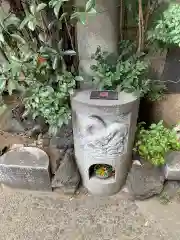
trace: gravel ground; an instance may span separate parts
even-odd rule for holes
[[[62,196],[55,193],[43,194],[32,192],[34,193],[11,190],[7,188],[3,188],[0,193],[0,239],[3,240],[82,240],[142,240],[153,240],[172,239],[163,231],[157,226],[155,222],[150,221],[141,214],[135,203],[129,200],[125,195],[121,193],[115,196],[104,198],[96,197],[85,195],[80,195],[75,198],[70,198],[66,196]]]

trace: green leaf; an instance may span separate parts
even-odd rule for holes
[[[20,24],[20,19],[18,18],[13,14],[11,15],[5,20],[4,25],[7,27],[11,25],[18,26],[19,22]]]
[[[88,13],[89,16],[92,16],[97,14],[97,12],[95,8],[92,8]]]
[[[54,61],[53,62],[53,69],[55,70],[57,68],[58,64],[58,57],[55,57]]]
[[[16,34],[11,34],[11,38],[12,37],[18,41],[19,42],[23,44],[25,44],[26,43],[24,39],[20,36]]]
[[[24,28],[25,25],[27,25],[28,21],[29,23],[30,17],[26,17],[21,23],[19,27],[20,29],[20,30]]]
[[[82,24],[85,25],[86,24],[86,20],[87,16],[86,13],[82,12],[79,14],[79,19]]]
[[[64,17],[65,18],[68,14],[67,12],[64,12],[61,16],[59,20],[62,21]]]
[[[6,79],[5,79],[1,77],[0,80],[0,92],[3,92],[5,90],[6,84]]]
[[[52,6],[53,7],[57,4],[58,0],[52,0],[49,2],[49,6]]]
[[[59,12],[62,5],[62,0],[58,0],[60,1],[58,2],[57,3],[54,7],[54,13],[57,18],[58,18]]]
[[[75,79],[77,81],[84,81],[84,78],[81,76],[76,76]]]
[[[33,15],[35,14],[35,5],[33,4],[31,5],[30,6],[30,10]]]
[[[36,9],[37,13],[38,12],[44,9],[47,5],[48,4],[42,3],[38,5]]]
[[[9,93],[9,95],[12,95],[13,90],[17,89],[16,88],[16,84],[13,80],[9,80],[8,83],[7,89]]]
[[[45,35],[42,33],[41,32],[38,36],[40,41],[45,42]]]
[[[0,33],[0,42],[4,43],[5,40],[3,35],[4,34]]]
[[[66,50],[68,51],[64,51],[63,54],[66,55],[72,56],[76,55],[76,52],[73,50]]]
[[[93,8],[95,7],[96,3],[96,1],[94,0],[88,0],[88,2],[86,4],[86,12],[88,12]]]
[[[80,12],[75,12],[71,15],[71,19],[78,18],[78,20],[80,16]]]
[[[28,24],[28,28],[33,31],[34,31],[36,26],[33,21],[29,21]]]

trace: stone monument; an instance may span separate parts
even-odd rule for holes
[[[117,99],[112,100],[106,99],[91,99],[91,90],[84,90],[76,93],[73,97],[71,102],[72,106],[74,139],[75,155],[84,186],[93,194],[105,196],[117,193],[125,182],[128,171],[131,164],[132,154],[132,150],[134,139],[137,118],[138,114],[139,100],[135,95],[122,92],[118,93]],[[113,168],[114,174],[110,177],[106,179],[99,179],[93,172],[93,166],[98,164],[104,165],[107,164]]]
[[[50,179],[49,168],[49,159],[46,153],[42,150],[38,148],[34,147],[22,147],[14,149],[9,151],[0,157],[0,182],[14,188],[34,190],[48,191],[52,191]]]

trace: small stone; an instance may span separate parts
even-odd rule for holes
[[[67,194],[74,194],[76,191],[79,185],[80,181],[80,175],[77,167],[75,161],[73,151],[72,149],[68,149],[66,152],[64,157],[59,167],[55,173],[55,175],[53,179],[52,180],[52,187],[55,188],[59,188],[63,189],[64,193]]]
[[[45,147],[43,148],[45,152],[46,152],[49,157],[50,165],[50,169],[52,174],[56,174],[55,173],[59,166],[64,154],[64,149],[60,149],[53,147]]]
[[[24,147],[20,148],[11,150],[0,157],[0,182],[7,185],[11,187],[34,190],[49,191],[53,190],[51,188],[49,172],[49,159],[46,153],[40,149],[33,147]]]
[[[162,194],[163,194],[167,195],[169,199],[171,199],[175,198],[177,194],[180,190],[180,182],[178,181],[167,181],[164,186],[164,188]]]
[[[164,174],[166,179],[169,180],[180,180],[180,152],[176,151],[171,151],[173,152],[170,152],[165,156],[166,164],[163,170],[164,170]]]
[[[164,177],[161,169],[156,167],[151,166],[151,167],[145,164],[141,166],[136,164],[133,164],[131,169],[128,175],[127,182],[128,189],[131,196],[135,199],[143,200],[151,197],[155,195],[160,194],[163,189]]]

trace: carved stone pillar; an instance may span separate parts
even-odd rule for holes
[[[94,16],[89,16],[85,25],[81,23],[77,23],[77,40],[79,59],[80,60],[79,67],[80,74],[84,77],[86,82],[91,82],[91,76],[90,78],[91,73],[90,68],[92,61],[91,56],[96,50],[99,45],[102,49],[109,52],[117,52],[119,32],[119,9],[118,4],[119,6],[119,0],[96,0],[96,6],[97,14]],[[86,0],[76,0],[76,4],[79,6],[85,6]],[[92,84],[84,84],[86,87]]]

